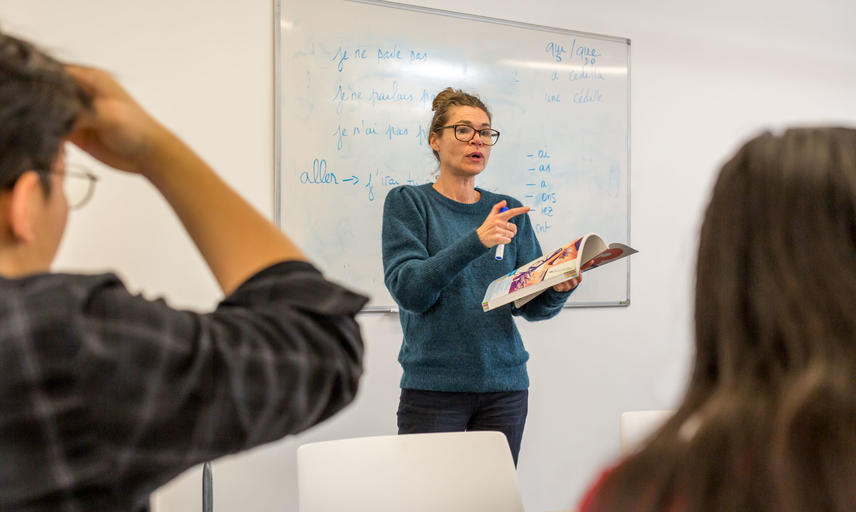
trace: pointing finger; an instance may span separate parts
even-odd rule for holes
[[[525,214],[531,210],[531,208],[527,206],[523,206],[521,207],[513,208],[499,214],[500,218],[507,220],[512,218],[518,215]]]

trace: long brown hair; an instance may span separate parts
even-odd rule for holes
[[[432,102],[432,110],[434,113],[429,130],[429,141],[431,134],[439,132],[440,128],[446,125],[448,121],[448,112],[451,107],[460,106],[468,106],[478,108],[484,111],[491,121],[491,114],[484,102],[477,96],[458,89],[447,87],[435,96]],[[432,150],[435,157],[439,162],[439,155],[437,151]]]
[[[802,128],[787,130],[783,135],[763,134],[747,142],[721,170],[703,221],[698,254],[695,306],[696,355],[688,389],[674,416],[638,451],[616,467],[593,497],[593,511],[767,511],[787,512],[856,510],[856,315],[852,309],[856,291],[856,130],[844,128]]]

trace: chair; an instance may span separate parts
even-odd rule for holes
[[[524,512],[515,469],[505,436],[498,432],[479,431],[471,432],[396,435],[347,439],[306,444],[298,447],[297,456],[299,511],[304,512],[429,512]]]
[[[621,454],[627,454],[633,450],[651,434],[652,434],[675,412],[671,410],[641,410],[622,412],[620,419],[620,432]]]
[[[205,510],[205,483],[205,473],[204,466],[200,465],[186,471],[150,494],[149,512],[168,512]],[[203,492],[200,492],[200,481],[202,481]]]

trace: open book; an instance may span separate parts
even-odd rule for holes
[[[612,243],[607,245],[599,235],[590,233],[533,261],[494,281],[487,288],[482,305],[485,312],[514,301],[515,307],[520,307],[534,298],[544,290],[557,284],[578,277],[580,273],[630,255],[638,251],[622,243]]]

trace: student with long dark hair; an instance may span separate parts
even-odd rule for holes
[[[856,315],[852,312],[856,290],[856,130],[844,128],[803,128],[788,130],[780,135],[766,133],[747,142],[721,171],[704,218],[698,256],[695,302],[696,355],[690,383],[677,412],[641,448],[604,474],[583,500],[580,512],[856,511]]]

